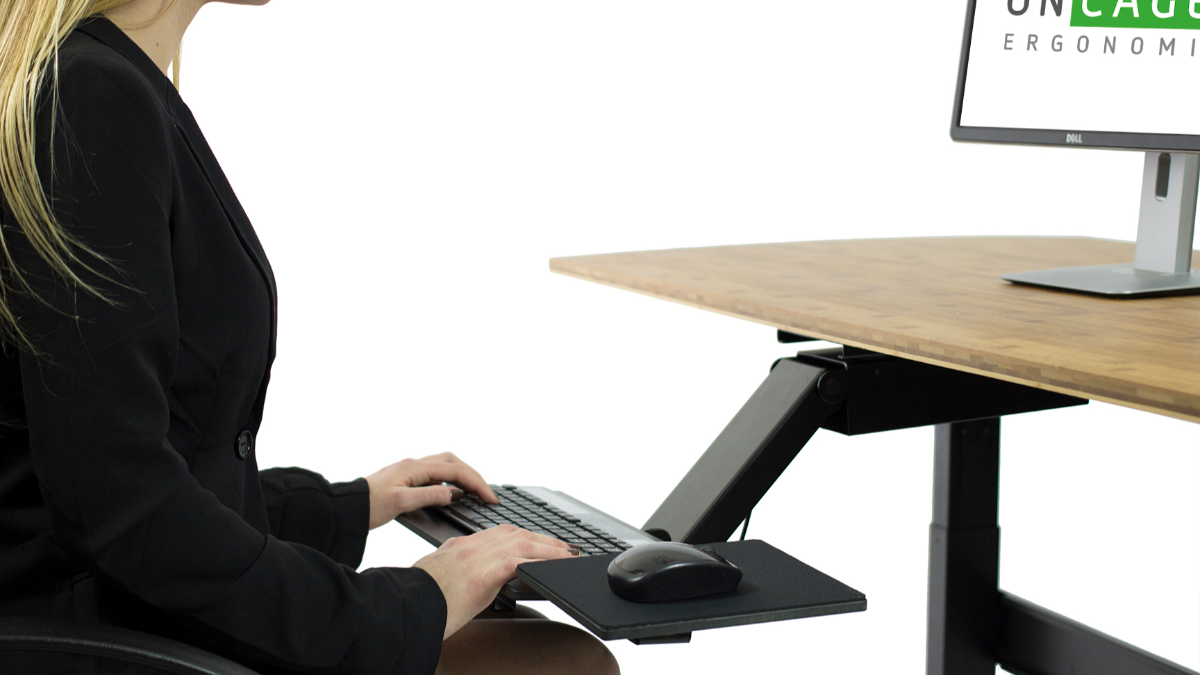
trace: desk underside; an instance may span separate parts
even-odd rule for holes
[[[785,331],[1200,423],[1200,296],[1117,300],[1014,285],[1000,279],[999,274],[1046,268],[1131,262],[1135,251],[1132,243],[1084,238],[1036,237],[956,237],[783,243],[607,254],[551,259],[554,272],[765,324]]]

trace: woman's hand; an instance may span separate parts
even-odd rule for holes
[[[535,560],[556,559],[579,555],[579,549],[562,541],[505,524],[469,536],[450,538],[433,553],[414,564],[430,574],[441,588],[447,604],[447,620],[444,637],[448,638],[484,609],[491,604],[503,585],[515,578],[516,565]]]
[[[473,493],[486,502],[499,503],[498,499],[479,473],[449,452],[418,459],[405,459],[386,467],[367,477],[370,493],[370,528],[374,529],[389,522],[401,514],[429,506],[449,504],[462,496],[462,491],[440,483],[447,482]]]

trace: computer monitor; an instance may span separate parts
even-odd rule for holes
[[[1126,264],[1019,272],[1002,277],[1013,282],[1116,297],[1135,297],[1200,293],[1200,272],[1190,269],[1200,167],[1200,18],[1200,0],[969,0],[963,41],[951,137],[963,141],[1137,150],[1146,152],[1134,262]]]

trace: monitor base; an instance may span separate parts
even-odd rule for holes
[[[1137,239],[1133,264],[1123,264],[1049,269],[1005,275],[1000,278],[1019,284],[1124,299],[1179,295],[1200,294],[1200,272],[1191,268],[1200,170],[1200,155],[1189,153],[1169,153],[1147,152],[1145,156]]]
[[[1194,269],[1187,273],[1177,274],[1154,272],[1135,269],[1134,264],[1127,264],[1058,268],[1003,275],[1003,279],[1018,284],[1125,299],[1163,296],[1200,294],[1200,271]]]

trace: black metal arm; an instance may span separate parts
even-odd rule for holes
[[[847,347],[806,352],[776,362],[767,378],[642,528],[663,539],[696,544],[727,540],[819,428],[854,435],[1086,404],[1086,400],[990,378]],[[792,343],[804,337],[781,333],[780,339]]]

